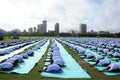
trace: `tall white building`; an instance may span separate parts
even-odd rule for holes
[[[31,26],[28,30],[29,33],[32,33],[33,32],[33,28]]]
[[[47,32],[47,21],[45,20],[44,19],[42,25],[43,31],[42,29],[43,33],[45,33]]]
[[[56,23],[55,26],[55,33],[59,34],[59,23]]]
[[[46,33],[47,31],[47,21],[45,20],[43,20],[42,24],[38,24],[37,27],[37,32],[42,33]]]
[[[35,33],[36,31],[36,27],[33,27],[34,31]]]
[[[87,32],[87,24],[80,24],[80,33],[82,34],[86,34]]]

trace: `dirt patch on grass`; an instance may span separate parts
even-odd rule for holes
[[[84,60],[79,60],[77,61],[79,64],[88,65]]]

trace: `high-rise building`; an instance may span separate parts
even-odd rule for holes
[[[87,32],[87,24],[80,24],[80,33],[82,34],[86,34]]]
[[[37,27],[37,32],[42,33],[46,33],[47,31],[47,21],[45,20],[41,23],[43,24],[38,24]]]
[[[34,27],[34,32],[36,32],[36,27]]]
[[[43,33],[43,26],[42,25],[44,24],[38,24],[37,29],[38,34],[39,33]]]
[[[29,33],[32,33],[33,32],[33,28],[31,26],[28,30]]]
[[[56,23],[55,26],[55,33],[59,34],[59,23]]]
[[[40,30],[40,24],[38,24],[37,27],[37,31],[39,34]]]
[[[42,27],[43,28],[42,32],[45,33],[47,32],[47,21],[45,20],[43,20]]]

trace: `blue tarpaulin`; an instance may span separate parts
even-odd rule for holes
[[[56,42],[58,47],[59,47],[60,53],[62,57],[65,62],[66,67],[62,67],[63,73],[58,73],[60,74],[51,73],[43,72],[42,71],[41,76],[48,77],[64,78],[91,78],[85,70],[83,69],[82,68],[72,57],[70,54],[69,56],[69,54],[60,43]]]

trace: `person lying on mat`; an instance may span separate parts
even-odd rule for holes
[[[86,50],[84,49],[79,48],[79,51],[78,49],[77,53],[82,55],[83,54],[84,54]]]
[[[46,57],[51,59],[52,56],[60,56],[60,54],[59,50],[54,50],[54,51],[49,53],[49,54],[46,55],[49,57]]]
[[[34,52],[31,50],[25,53],[29,54],[27,55],[30,56],[34,56]]]
[[[103,50],[103,48],[99,47],[97,49],[98,52],[102,52]]]
[[[7,50],[1,50],[0,52],[0,56],[2,56],[6,54],[9,54],[10,53],[9,50],[5,49]]]
[[[120,58],[120,53],[116,52],[112,55],[114,58]]]
[[[100,62],[98,61],[105,58],[101,55],[98,55],[96,56],[91,60],[88,61]]]
[[[56,64],[60,66],[61,67],[66,67],[65,63],[62,59],[58,58],[59,59],[54,59],[52,64]]]
[[[9,62],[2,62],[4,63],[0,63],[0,71],[6,71],[13,70],[13,64]]]
[[[108,52],[107,51],[106,56],[110,57],[109,58],[113,56],[113,52]]]
[[[60,66],[61,67],[66,67],[65,63],[61,57],[55,56],[57,57],[51,60],[47,60],[44,62],[50,62],[50,64],[56,64]],[[47,66],[49,65],[44,65]]]
[[[21,54],[24,59],[27,59],[28,58],[28,54],[26,53],[22,54]]]
[[[59,50],[59,47],[56,46],[51,49],[52,51],[57,50]]]
[[[55,64],[51,64],[47,66],[48,67],[43,70],[39,70],[39,72],[43,72],[54,73],[62,73],[63,71],[59,65]]]
[[[61,57],[60,54],[60,52],[58,51],[54,51],[56,52],[53,52],[48,55],[47,54],[47,59],[53,60],[55,56],[56,57],[58,57],[56,58]]]
[[[111,57],[116,58],[114,59],[112,60],[114,61],[119,61],[120,59],[120,53],[116,52],[114,53],[113,53]]]
[[[60,51],[58,50],[52,50],[54,51],[50,53],[53,55],[56,54],[60,54]]]
[[[103,49],[103,51],[102,51],[104,55],[107,55],[105,54],[111,50],[108,49]]]
[[[8,59],[4,62],[9,62],[13,64],[13,66],[18,66],[18,59],[16,58],[10,58]]]
[[[90,58],[88,59],[93,58],[94,58],[94,54],[90,52],[85,52],[83,56],[85,56],[82,58]]]
[[[51,62],[55,59],[57,58],[61,58],[60,54],[53,54],[53,56],[50,52],[49,56],[48,54],[46,59],[51,59],[49,60],[44,60],[47,62]]]
[[[23,57],[22,55],[16,55],[12,58],[17,58],[19,63],[20,63],[24,62]]]
[[[99,71],[101,72],[120,72],[120,64],[116,63],[115,63],[108,65],[109,66],[105,69]]]
[[[110,60],[106,59],[102,59],[98,61],[94,64],[90,65],[91,66],[107,66],[112,62]]]

